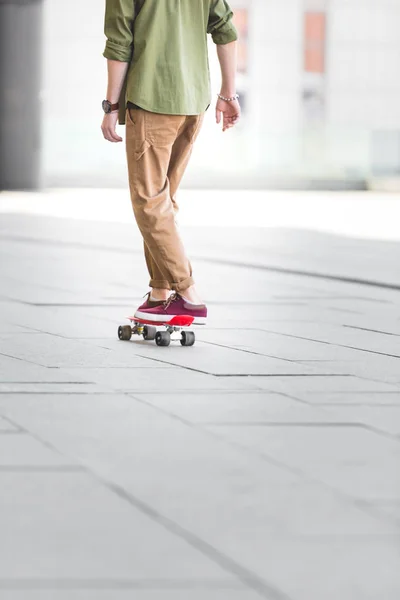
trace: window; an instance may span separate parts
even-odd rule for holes
[[[322,12],[305,12],[304,29],[304,37],[305,41],[304,46],[304,68],[305,72],[314,73],[325,73],[325,50],[326,28],[326,15]]]
[[[248,68],[248,10],[245,8],[236,8],[234,12],[234,23],[238,31],[239,40],[238,41],[238,69],[239,73],[247,74]]]

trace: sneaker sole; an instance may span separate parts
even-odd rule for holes
[[[137,311],[134,316],[134,317],[142,320],[146,320],[154,323],[165,324],[176,315],[165,315],[167,316],[153,314],[141,311]],[[194,317],[193,325],[206,325],[207,317]]]

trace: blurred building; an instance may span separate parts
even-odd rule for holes
[[[0,107],[0,189],[35,189],[40,187],[41,156],[41,104],[40,100],[41,76],[42,5],[42,0],[0,0]]]
[[[400,176],[400,0],[231,0],[240,34],[238,90],[242,97],[243,118],[236,130],[222,134],[215,125],[211,107],[194,153],[185,184],[205,187],[258,186],[313,187],[362,187],[371,176]],[[106,62],[102,55],[104,43],[103,30],[104,3],[93,0],[45,0],[44,69],[44,123],[43,184],[53,186],[126,186],[126,171],[123,145],[109,144],[102,140],[100,129],[102,115],[100,105],[106,86]],[[215,50],[210,42],[213,93],[218,92],[219,76]]]

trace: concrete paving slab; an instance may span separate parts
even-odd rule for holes
[[[365,328],[360,327],[358,329],[346,327],[341,327],[340,334],[338,331],[336,337],[332,336],[330,342],[339,344],[351,348],[370,351],[390,355],[399,355],[399,344],[398,335],[389,334],[384,332],[380,333],[371,328],[369,324],[365,322]],[[398,313],[400,307],[394,307],[394,321]],[[384,308],[385,312],[387,312],[387,307]]]
[[[93,304],[93,300],[86,305],[77,303],[73,305],[65,303],[60,306],[49,306],[43,305],[35,306],[14,302],[5,302],[1,304],[5,319],[11,323],[18,323],[20,327],[24,327],[29,332],[55,335],[70,339],[101,338],[108,333],[110,337],[116,335],[117,325],[120,319],[130,313],[130,307],[108,307],[99,312]]]
[[[54,451],[30,436],[22,433],[18,435],[0,435],[0,467],[27,467],[25,468],[40,466],[50,466],[55,467],[60,466],[71,465],[71,461],[62,455]]]
[[[300,303],[289,303],[285,304],[261,306],[257,305],[251,307],[251,314],[247,317],[244,315],[245,305],[231,305],[228,303],[223,306],[214,306],[209,316],[208,323],[211,328],[218,328],[225,319],[233,322],[233,326],[237,326],[254,329],[255,323],[262,330],[268,329],[268,324],[273,323],[278,319],[289,318],[297,321],[304,319],[308,320],[312,319],[334,323],[342,321],[342,316],[331,311],[326,307],[315,307]]]
[[[378,501],[369,503],[369,507],[376,511],[380,512],[391,517],[397,525],[400,525],[400,497],[397,501],[393,500],[394,501]]]
[[[375,392],[379,393],[386,392],[398,393],[398,387],[394,384],[362,378],[356,376],[335,374],[330,373],[328,368],[326,374],[323,373],[324,369],[320,369],[309,376],[302,376],[286,377],[282,376],[270,377],[251,377],[252,384],[260,389],[265,389],[271,391],[281,392],[298,398],[306,400],[314,394],[319,396],[343,393],[368,393]]]
[[[172,364],[189,369],[194,369],[202,372],[220,376],[227,375],[258,375],[277,374],[286,375],[308,373],[312,373],[314,369],[287,361],[219,346],[199,342],[192,348],[170,347],[161,358]],[[159,349],[146,343],[133,341],[133,344],[141,345],[140,355],[146,357],[160,357]]]
[[[360,500],[373,502],[378,501],[397,501],[400,497],[400,478],[398,469],[399,459],[393,459],[367,464],[358,463],[346,465],[339,470],[334,466],[330,465],[324,469],[321,465],[314,464],[309,470],[319,480],[349,496]]]
[[[20,431],[18,427],[6,419],[4,417],[0,416],[0,434],[3,433],[16,432]]]
[[[117,369],[126,367],[127,361],[129,368],[169,368],[175,365],[171,365],[166,361],[164,361],[165,357],[160,356],[160,361],[157,360],[157,356],[153,358],[147,358],[140,356],[141,349],[145,346],[155,344],[155,342],[143,340],[142,336],[135,335],[130,342],[117,340],[117,325],[112,331],[116,334],[111,338],[97,338],[85,339],[84,342],[90,346],[97,346],[112,351],[116,358],[122,357],[120,366],[104,367]]]
[[[0,567],[0,578],[13,579],[37,578],[118,579],[141,577],[145,579],[199,579],[223,584],[235,582],[235,578],[222,570],[219,566],[181,538],[173,535],[139,512],[121,498],[85,474],[50,474],[36,473],[32,475],[1,473],[2,493],[0,499],[2,540],[6,542]]]
[[[85,382],[82,371],[80,375],[72,379],[64,372],[57,368],[49,368],[34,364],[27,360],[23,360],[18,357],[0,355],[0,383],[5,386],[9,384],[19,383],[23,384],[32,383],[44,383],[48,384],[52,383],[56,384],[65,383],[80,383]]]
[[[101,589],[95,591],[86,589],[79,591],[74,590],[62,591],[50,590],[31,591],[27,590],[21,591],[1,590],[1,581],[0,584],[0,589],[2,593],[2,600],[132,600],[132,596],[134,595],[135,600],[257,600],[260,596],[256,593],[249,590],[240,590],[228,589],[224,590],[194,589],[179,590],[181,589],[167,590],[145,590],[134,586],[130,589],[126,590],[116,589],[105,591]]]
[[[352,425],[313,423],[308,426],[302,424],[288,427],[278,424],[273,427],[262,425],[229,427],[212,425],[210,429],[256,452],[261,452],[285,464],[299,468],[305,473],[351,496],[364,499],[371,498],[400,498],[400,476],[398,468],[400,457],[400,443],[396,440],[390,439],[374,431]]]
[[[94,394],[109,393],[108,389],[93,383],[84,381],[71,383],[59,381],[60,382],[48,382],[44,381],[36,382],[0,382],[0,404],[1,402],[1,396],[6,395],[15,394],[19,395],[24,394],[52,394],[56,395],[61,394]]]
[[[365,426],[349,422],[340,422],[334,423],[305,423],[295,424],[287,427],[283,424],[277,424],[273,426],[256,422],[250,426],[240,423],[230,427],[223,425],[211,425],[210,428],[251,446],[261,448],[285,461],[306,464],[323,462],[329,464],[344,465],[348,462],[383,460],[400,459],[400,443],[396,440],[388,438]]]
[[[295,600],[335,600],[346,598],[346,600],[377,600],[382,597],[389,600],[396,600],[399,596],[400,590],[398,538],[341,538],[329,540],[314,540],[306,542],[298,540],[291,543],[278,541],[273,544],[258,557],[257,568],[264,568],[271,577],[274,584],[281,587],[288,597]]]
[[[135,356],[132,352],[128,353],[126,344],[124,352],[121,344],[116,341],[113,348],[102,347],[100,342],[95,345],[89,345],[83,340],[71,340],[48,334],[39,334],[13,338],[6,335],[0,339],[0,353],[6,353],[34,363],[40,366],[58,368],[69,367],[73,368],[86,367],[123,367],[139,366],[148,363],[145,359]]]
[[[22,326],[16,325],[12,323],[8,323],[5,319],[0,322],[0,333],[1,335],[6,334],[17,335],[21,335],[29,333],[29,332],[30,331]],[[4,306],[3,305],[3,304],[0,298],[0,307]]]
[[[268,422],[273,423],[329,422],[335,420],[336,414],[297,401],[280,394],[264,392],[251,393],[247,392],[223,393],[215,393],[193,394],[181,395],[164,393],[154,394],[134,394],[134,397],[152,405],[168,414],[175,415],[192,423],[209,424],[239,424]]]
[[[351,391],[341,391],[328,393],[320,392],[287,392],[291,394],[295,393],[297,399],[301,400],[310,404],[319,405],[322,407],[327,406],[348,406],[361,405],[382,406],[398,406],[400,397],[399,391],[373,392],[359,391],[361,392]]]
[[[262,329],[268,333],[274,333],[291,338],[308,340],[343,346],[350,345],[345,343],[348,330],[365,331],[383,330],[390,334],[394,333],[399,334],[398,324],[396,323],[396,319],[390,319],[384,316],[379,321],[370,317],[362,319],[357,318],[355,315],[341,317],[339,322],[335,323],[327,319],[315,319],[311,318],[306,321],[296,319],[289,322],[282,320],[278,322],[267,325],[263,325]],[[359,343],[360,348],[364,345]],[[364,340],[369,338],[363,337]]]
[[[327,406],[323,408],[337,421],[341,421],[357,423],[362,423],[389,435],[397,436],[400,444],[400,394],[396,405],[388,406],[384,404],[373,406],[361,406],[363,405],[350,406],[343,404],[340,406]]]
[[[326,372],[328,369],[331,373],[342,374],[346,372],[351,375],[365,379],[371,379],[394,385],[400,387],[400,377],[398,367],[399,359],[392,357],[378,357],[373,361],[369,354],[364,360],[352,361],[326,361],[322,362],[310,361],[302,361],[298,363],[316,370]]]
[[[129,368],[110,367],[105,369],[97,368],[67,369],[70,376],[76,373],[79,376],[80,369],[85,374],[85,378],[91,379],[97,382],[98,389],[110,393],[110,391],[123,391],[133,389],[140,389],[145,392],[147,388],[162,390],[164,385],[174,378],[165,376],[165,372],[170,370],[177,376],[177,370],[175,366],[157,362],[153,365],[147,365],[143,368],[134,362],[135,367]],[[178,371],[180,382],[185,383],[190,382],[191,376],[182,374]],[[171,390],[177,387],[173,384],[171,384]],[[215,387],[219,387],[217,381]]]
[[[206,341],[212,344],[217,343],[232,348],[256,352],[261,354],[267,356],[296,361],[297,360],[332,360],[355,361],[360,359],[359,351],[345,348],[340,348],[332,344],[326,344],[313,341],[296,338],[292,338],[289,344],[287,337],[277,334],[268,333],[264,331],[256,329],[249,330],[243,329],[215,329],[208,327],[197,336],[203,341]]]
[[[79,377],[80,373],[100,385],[110,390],[134,393],[156,393],[161,392],[172,393],[189,393],[194,389],[199,392],[210,392],[247,389],[247,381],[232,382],[230,377],[217,377],[212,374],[197,372],[188,368],[180,368],[168,359],[169,348],[161,348],[168,351],[155,360],[156,369],[142,368],[135,368],[133,374],[131,369],[79,369],[67,368],[70,377]],[[167,366],[172,368],[158,368],[158,365]],[[184,351],[192,348],[180,348]]]

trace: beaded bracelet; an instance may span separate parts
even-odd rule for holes
[[[222,94],[217,94],[218,97],[223,100],[227,102],[230,102],[238,99],[239,98],[239,94],[235,94],[233,97],[229,98],[227,98],[221,95]]]

